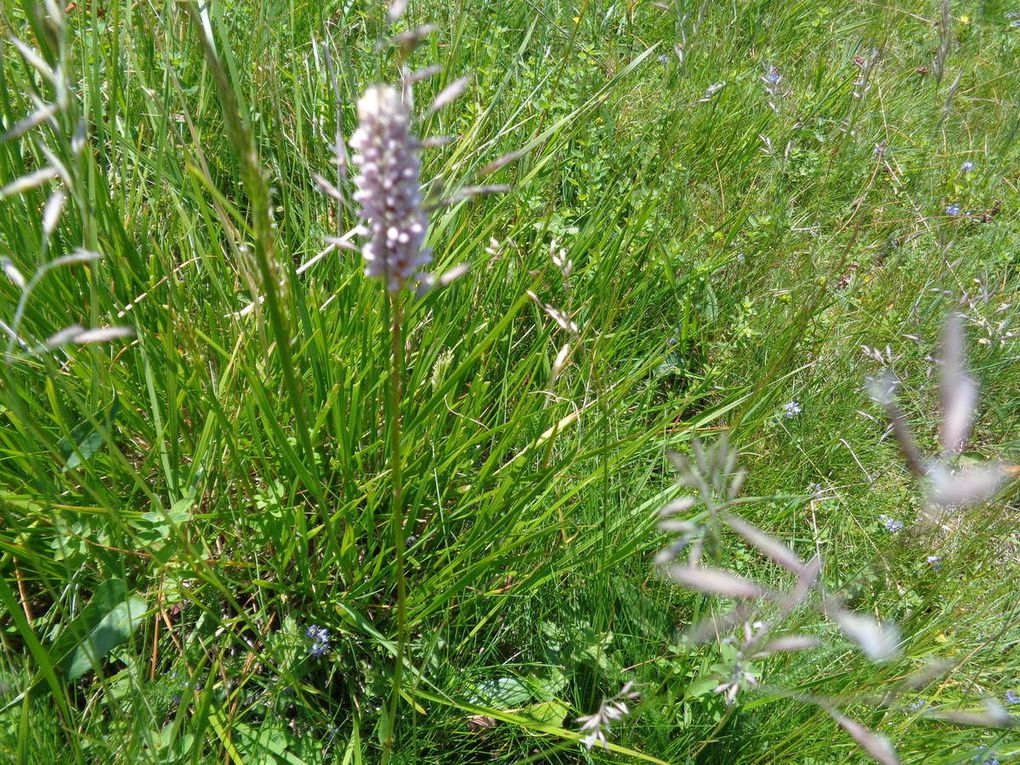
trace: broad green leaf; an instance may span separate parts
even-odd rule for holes
[[[711,692],[714,688],[718,686],[720,681],[717,677],[712,676],[708,677],[702,677],[693,681],[687,688],[685,696],[689,699],[697,698]]]
[[[122,580],[112,579],[104,583],[95,591],[90,602],[82,612],[61,634],[54,643],[53,654],[63,657],[57,666],[69,681],[78,678],[105,658],[112,649],[127,641],[140,624],[147,609],[147,601],[136,595],[129,595]]]
[[[127,641],[140,624],[147,609],[146,601],[136,596],[131,596],[128,600],[118,605],[106,615],[72,654],[68,663],[62,666],[69,680],[74,680],[89,670],[115,647]]]
[[[482,702],[498,708],[513,708],[522,706],[531,699],[531,693],[526,684],[517,678],[507,677],[485,680],[477,684],[476,689],[479,698]]]
[[[569,711],[567,704],[558,700],[552,700],[527,706],[520,710],[521,715],[541,723],[548,725],[562,725]]]

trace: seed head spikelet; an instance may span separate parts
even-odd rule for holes
[[[418,277],[420,270],[431,261],[430,252],[424,245],[428,222],[421,205],[419,143],[411,132],[408,110],[395,89],[388,86],[369,87],[358,103],[359,126],[352,136],[353,162],[357,169],[355,200],[362,223],[360,233],[367,239],[362,247],[366,277],[383,279],[389,292],[396,292]]]

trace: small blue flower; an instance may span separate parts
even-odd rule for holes
[[[941,569],[941,565],[942,557],[935,555],[931,555],[927,557],[927,563],[931,565],[932,569],[937,571]]]
[[[891,517],[885,514],[881,514],[879,517],[879,521],[881,521],[886,531],[893,533],[899,533],[904,527],[903,522],[897,519]]]
[[[329,642],[330,638],[329,629],[314,624],[306,629],[305,635],[314,641],[323,642]]]
[[[790,401],[783,405],[783,413],[785,418],[791,418],[802,412],[799,402],[795,401]]]
[[[922,699],[917,699],[909,704],[907,708],[909,711],[914,712],[920,711],[922,709],[927,706],[927,702]]]
[[[972,172],[974,168],[974,164],[971,160],[967,160],[962,163],[961,168],[962,172],[967,173]]]
[[[771,67],[768,72],[764,78],[767,84],[771,85],[775,85],[779,83],[783,78],[775,67]]]
[[[956,216],[960,214],[961,210],[960,206],[956,203],[948,205],[945,209],[945,213],[950,216]]]
[[[320,657],[326,654],[330,649],[330,634],[327,628],[313,624],[306,629],[305,634],[312,642],[310,649],[310,654],[316,657]]]
[[[1013,705],[1020,704],[1020,693],[1013,689],[1010,689],[1005,692],[1004,700],[1007,705]]]
[[[320,657],[326,654],[329,650],[329,644],[325,642],[314,642],[310,649],[310,654],[315,657]]]

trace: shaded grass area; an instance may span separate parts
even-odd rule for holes
[[[833,696],[895,742],[904,762],[963,762],[992,753],[1017,756],[1016,736],[926,721],[903,704],[876,711],[861,701],[935,654],[960,663],[917,697],[928,704],[965,703],[1019,686],[1015,488],[931,537],[905,539],[884,531],[879,514],[911,522],[919,501],[880,414],[861,391],[864,377],[890,365],[904,381],[903,401],[923,443],[935,444],[936,391],[927,374],[944,310],[962,307],[984,396],[970,457],[1018,461],[1016,342],[1011,336],[1016,286],[1020,34],[1003,3],[954,4],[939,78],[939,9],[931,4],[744,3],[531,5],[466,2],[414,5],[402,25],[437,24],[412,65],[442,64],[444,73],[418,90],[419,106],[461,74],[473,75],[466,97],[421,123],[422,134],[459,134],[459,142],[425,154],[424,177],[452,189],[510,150],[529,150],[484,180],[512,185],[511,193],[458,203],[433,214],[429,241],[441,266],[469,263],[469,275],[409,307],[402,409],[411,649],[397,760],[404,762],[651,761],[831,763],[864,759],[824,713],[765,691],[743,695],[733,715],[705,683],[725,648],[684,645],[681,631],[714,607],[654,575],[655,512],[672,490],[664,453],[729,427],[749,469],[746,516],[805,555],[822,554],[825,584],[904,630],[903,659],[875,668],[825,625],[805,624],[825,639],[818,653],[767,663],[768,685]],[[45,165],[44,144],[67,164],[76,190],[50,242],[38,225],[48,188],[0,200],[0,251],[24,272],[79,245],[104,253],[102,262],[53,272],[38,286],[24,314],[24,334],[42,339],[70,323],[131,325],[133,342],[67,348],[3,367],[0,489],[4,663],[1,748],[23,762],[374,762],[394,651],[395,624],[386,443],[387,342],[381,290],[365,281],[354,253],[333,253],[298,273],[354,216],[314,190],[313,173],[337,178],[330,151],[337,124],[350,136],[358,94],[376,79],[396,80],[393,60],[375,49],[384,14],[376,5],[296,2],[212,5],[207,18],[269,184],[282,328],[262,308],[237,316],[266,289],[256,261],[259,208],[229,144],[221,104],[191,21],[179,3],[83,5],[66,16],[72,108],[29,135],[0,144],[0,183]],[[636,712],[609,737],[629,754],[581,750],[574,721],[633,679],[643,695]],[[0,70],[0,112],[9,127],[51,94],[8,44]],[[5,31],[45,49],[50,39],[27,3],[6,2]],[[779,578],[732,539],[725,561],[766,581]],[[526,293],[572,313],[581,335],[571,340]],[[304,631],[314,623],[331,631],[330,652],[314,658]],[[71,151],[75,109],[86,118],[89,144],[79,159]],[[554,238],[576,264],[566,282],[549,259]],[[570,364],[554,379],[554,358],[569,340]],[[19,293],[0,285],[6,318]]]

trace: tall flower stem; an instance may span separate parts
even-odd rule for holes
[[[429,220],[422,206],[420,180],[420,144],[411,131],[409,112],[399,93],[390,86],[379,85],[368,88],[358,103],[359,125],[351,137],[352,163],[358,169],[354,199],[358,204],[359,232],[365,239],[362,249],[366,277],[382,280],[389,297],[385,304],[385,325],[389,326],[391,344],[388,393],[389,463],[392,491],[390,515],[394,548],[394,561],[397,596],[397,642],[391,699],[381,722],[382,762],[387,764],[393,753],[404,659],[408,641],[405,573],[404,568],[404,510],[401,497],[402,490],[401,423],[400,411],[403,358],[403,291],[423,278],[422,268],[431,261],[430,250],[424,245]]]
[[[390,333],[389,418],[391,493],[391,521],[395,560],[395,575],[397,594],[397,643],[390,702],[383,742],[383,764],[388,761],[393,749],[403,670],[403,663],[407,640],[406,585],[404,565],[404,518],[402,496],[401,414],[400,410],[403,355],[402,325],[403,319],[402,290],[389,292]]]

